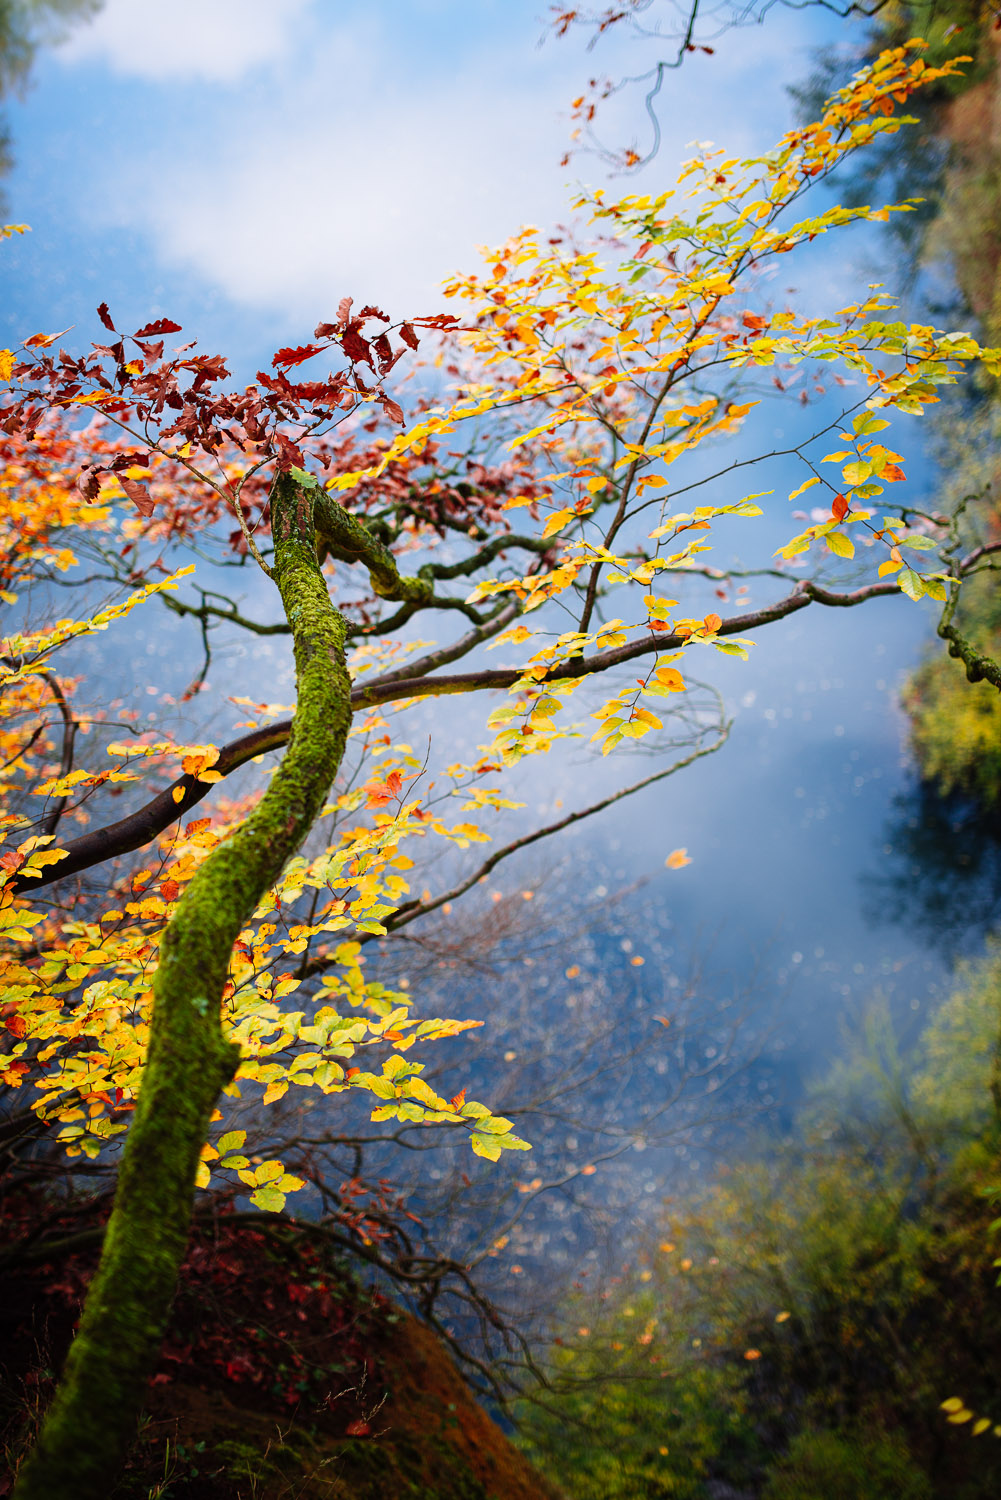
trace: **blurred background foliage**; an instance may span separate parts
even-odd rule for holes
[[[995,1374],[1001,1312],[993,1265],[1001,1112],[1001,947],[981,961],[960,967],[955,988],[910,1055],[899,1050],[887,1012],[876,1006],[861,1034],[816,1089],[787,1140],[764,1142],[758,1159],[720,1173],[699,1200],[666,1205],[658,1239],[595,1296],[582,1284],[567,1318],[575,1324],[550,1365],[551,1390],[521,1413],[526,1450],[539,1466],[581,1500],[756,1495],[772,1500],[975,1499],[1001,1490],[1001,1419]],[[940,1403],[958,1396],[965,1420],[953,1421]],[[972,1423],[991,1418],[975,1439]]]

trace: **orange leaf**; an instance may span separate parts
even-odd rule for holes
[[[722,624],[722,619],[718,614],[710,613],[705,617],[703,622],[705,629],[709,632],[715,632],[719,630]]]
[[[665,862],[668,869],[679,869],[691,863],[691,859],[687,855],[687,850],[684,848],[680,848],[673,851],[667,858]]]
[[[840,522],[848,512],[849,506],[844,494],[837,494],[832,504],[832,513],[835,519]]]

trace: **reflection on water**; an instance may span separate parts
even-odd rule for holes
[[[861,885],[870,898],[871,921],[896,923],[911,936],[938,949],[949,961],[976,948],[985,935],[997,927],[1001,918],[1001,813],[984,811],[974,802],[955,794],[943,798],[925,783],[917,781],[895,797],[885,831],[880,872],[862,874]]]

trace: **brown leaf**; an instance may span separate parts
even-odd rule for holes
[[[122,475],[119,481],[125,493],[135,504],[137,508],[144,517],[151,515],[156,507],[146,485]]]

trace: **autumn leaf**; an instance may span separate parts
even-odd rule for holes
[[[155,505],[147,486],[124,475],[118,475],[119,482],[126,495],[132,500],[142,515],[146,518],[154,512]]]
[[[665,861],[666,867],[673,870],[682,868],[692,862],[688,855],[686,848],[680,848],[671,852]]]

